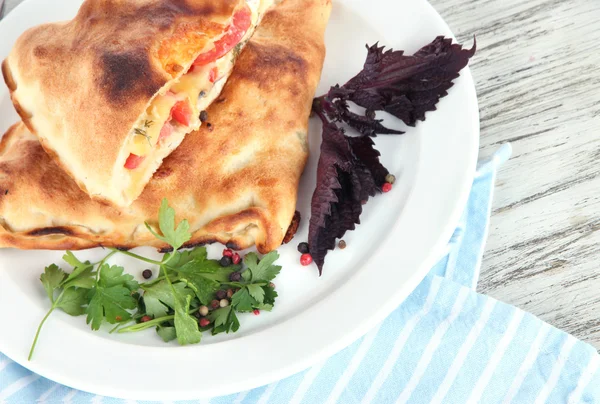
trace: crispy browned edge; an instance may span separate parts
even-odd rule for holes
[[[266,253],[278,247],[280,242],[278,238],[279,233],[273,224],[268,220],[262,208],[253,207],[234,214],[217,218],[193,234],[191,239],[183,247],[190,248],[215,243],[222,243],[235,250],[240,250],[248,248],[255,244],[259,252]],[[95,235],[87,231],[82,231],[83,227],[77,226],[63,226],[35,228],[24,232],[10,232],[0,225],[0,247],[12,247],[25,250],[39,249],[54,250],[79,250],[97,247],[109,247],[127,250],[140,246],[139,240],[131,241],[121,234],[115,233],[111,239],[107,239],[106,235],[102,235],[103,241],[95,240]],[[231,237],[212,234],[197,235],[201,231],[206,231],[210,233],[210,228],[221,229],[233,229],[242,224],[254,224],[260,228],[259,232],[265,235],[264,240],[251,238],[240,235]],[[13,137],[20,135],[20,122],[10,127],[0,142],[0,155],[2,155],[13,142]],[[150,238],[144,244],[164,252],[172,250],[169,245],[154,238]],[[0,192],[0,199],[6,196]]]

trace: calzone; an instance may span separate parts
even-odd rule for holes
[[[266,14],[262,23],[240,56],[231,76],[220,95],[207,111],[205,126],[185,137],[181,145],[167,158],[139,197],[131,206],[123,208],[91,200],[44,150],[35,136],[21,123],[12,127],[0,142],[0,246],[27,249],[80,249],[103,246],[127,249],[139,246],[167,247],[145,228],[145,221],[158,230],[158,210],[164,197],[178,214],[177,220],[188,219],[193,236],[187,247],[218,241],[238,250],[255,245],[263,254],[279,247],[294,215],[299,182],[308,157],[307,131],[312,102],[319,81],[325,55],[324,33],[331,9],[330,0],[285,0]]]
[[[86,0],[73,21],[41,25],[28,30],[19,38],[2,66],[3,75],[12,95],[12,100],[24,123],[39,139],[42,146],[83,191],[95,199],[107,201],[118,206],[129,206],[140,194],[165,157],[178,147],[186,135],[201,126],[201,114],[218,96],[243,46],[253,33],[262,16],[274,0]]]

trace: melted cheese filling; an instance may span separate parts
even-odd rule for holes
[[[199,114],[208,107],[216,82],[227,76],[233,67],[231,52],[217,61],[198,68],[184,75],[166,91],[164,95],[157,96],[145,112],[140,117],[134,128],[130,133],[127,148],[130,153],[139,156],[148,156],[156,147],[160,137],[161,130],[169,120],[172,109],[177,102],[186,101],[191,107],[191,117],[189,127],[178,123],[172,119],[170,123],[174,125],[176,129],[184,129],[187,133],[196,130],[201,126]],[[209,80],[210,72],[213,68],[217,68],[219,73],[214,84]]]

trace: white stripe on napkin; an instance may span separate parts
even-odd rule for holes
[[[278,382],[273,382],[275,383],[271,383],[265,391],[257,402],[257,404],[266,404],[277,386]]]
[[[568,404],[578,404],[582,395],[584,390],[590,382],[595,373],[597,372],[599,363],[599,355],[594,355],[590,360],[585,370],[583,371],[581,376],[576,387],[572,392],[569,397]]]
[[[388,357],[362,401],[363,404],[367,404],[371,402],[391,372],[399,357],[405,344],[415,327],[431,310],[441,284],[441,278],[435,276],[432,280],[427,298],[425,303],[421,310],[413,315],[405,324]]]
[[[416,387],[417,387],[429,365],[433,357],[433,355],[439,346],[443,337],[449,328],[459,315],[468,297],[472,292],[466,288],[461,288],[454,304],[451,310],[450,315],[439,324],[420,359],[418,364],[409,381],[400,395],[397,401],[398,403],[408,401]]]
[[[456,378],[465,361],[467,356],[475,343],[484,327],[487,323],[497,301],[490,299],[488,299],[485,304],[481,315],[470,332],[460,349],[445,377],[430,403],[442,403],[444,398],[448,392]]]
[[[4,400],[40,378],[40,376],[36,374],[31,374],[21,378],[17,380],[8,386],[0,392],[0,402]]]
[[[39,403],[44,403],[57,388],[61,386],[60,384],[56,383],[55,384],[40,396],[37,401]],[[100,402],[96,402],[94,400],[92,404],[100,404]]]
[[[97,395],[92,399],[91,404],[101,404],[103,400],[103,397],[98,395]]]
[[[571,351],[576,342],[575,338],[574,338],[569,335],[566,340],[560,352],[554,365],[550,376],[544,385],[539,393],[537,398],[535,402],[537,404],[542,404],[546,402],[546,400],[556,385],[559,379],[561,372],[563,369]]]
[[[78,392],[78,390],[73,389],[64,397],[63,402],[63,404],[71,404],[74,397]]]
[[[351,361],[348,365],[331,392],[326,402],[328,404],[336,404],[340,396],[344,391],[347,385],[356,371],[357,371],[365,356],[371,347],[381,327],[382,323],[380,323],[377,327],[369,332],[362,341]]]
[[[328,360],[323,360],[318,364],[312,367],[305,375],[303,379],[289,403],[290,404],[300,404],[305,395],[324,365]]]
[[[5,360],[0,361],[0,372],[7,366],[12,363],[14,362],[8,358],[3,359]]]
[[[250,390],[242,392],[240,392],[232,404],[241,404],[242,402],[246,397],[249,394]]]
[[[511,320],[503,336],[486,366],[475,386],[468,401],[469,402],[480,402],[480,398],[488,384],[494,372],[497,368],[499,363],[503,357],[509,345],[513,340],[520,324],[524,316],[524,312],[517,310]]]
[[[539,353],[546,336],[550,330],[550,326],[546,323],[543,323],[526,357],[518,371],[508,392],[503,402],[505,404],[511,403],[516,395]]]

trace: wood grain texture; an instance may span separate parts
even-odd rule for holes
[[[503,142],[512,142],[514,157],[499,172],[487,250],[484,258],[479,291],[519,307],[568,332],[600,348],[600,165],[597,161],[600,154],[600,0],[430,0],[433,5],[449,24],[460,41],[469,44],[476,33],[479,51],[471,65],[477,86],[481,112],[481,156],[489,155]],[[7,0],[8,11],[22,0]]]
[[[489,155],[502,143],[511,141],[514,151],[513,157],[499,172],[487,249],[484,257],[479,291],[519,307],[568,332],[600,348],[600,165],[598,160],[600,150],[600,0],[430,0],[452,29],[460,42],[470,43],[473,35],[477,34],[478,52],[471,66],[476,83],[481,112],[481,156]]]

